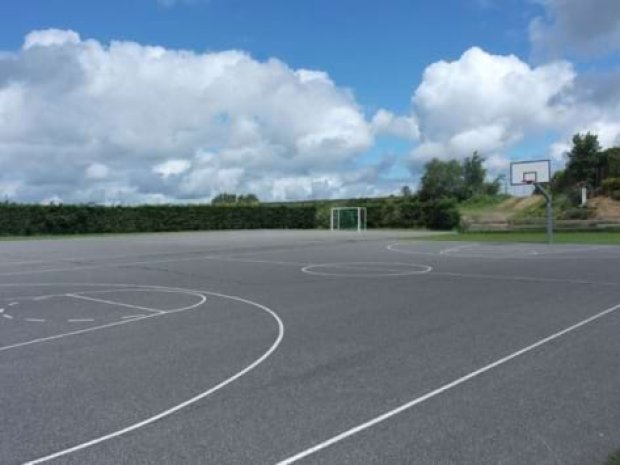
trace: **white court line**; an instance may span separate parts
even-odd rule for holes
[[[134,319],[143,317],[146,315],[141,314],[139,315],[129,315],[121,317],[121,319],[125,320],[126,319]]]
[[[432,267],[426,265],[398,263],[366,262],[350,262],[346,263],[329,263],[310,265],[306,266],[301,269],[302,272],[310,275],[334,277],[352,277],[367,278],[386,277],[407,276],[425,274],[432,271]],[[394,268],[390,269],[371,266],[373,267],[355,266],[358,265],[398,265],[407,266],[409,269],[402,268],[398,270]],[[368,274],[341,273],[336,270],[343,269],[366,271],[371,271],[375,274],[366,273]],[[333,269],[337,271],[317,271],[316,268]]]
[[[34,322],[41,323],[46,322],[46,319],[36,318],[25,318],[24,321],[30,322]]]
[[[182,293],[189,295],[200,296],[200,301],[194,304],[189,306],[160,313],[156,313],[145,316],[141,318],[123,320],[59,334],[35,339],[0,347],[0,352],[6,351],[35,344],[52,341],[72,336],[93,332],[99,330],[127,324],[146,319],[174,313],[178,313],[196,308],[202,305],[207,300],[205,296],[193,291],[189,291],[179,288],[170,288],[155,286],[150,286],[154,290],[158,290]],[[39,283],[35,284],[26,284],[25,286],[67,286],[71,285],[96,286],[99,284],[85,283]],[[24,284],[1,284],[0,287],[15,286]],[[129,285],[117,284],[121,287],[135,287],[135,285]],[[3,314],[2,316],[6,318],[13,319],[11,315]],[[112,286],[115,284],[103,284],[100,286]],[[150,288],[147,285],[143,288]]]
[[[279,346],[284,336],[284,324],[278,315],[271,309],[261,304],[236,296],[227,295],[208,291],[191,291],[194,292],[200,292],[222,298],[234,300],[257,308],[267,313],[276,321],[278,328],[278,334],[276,339],[265,353],[260,357],[240,371],[213,387],[197,395],[158,414],[119,430],[83,443],[25,463],[23,465],[34,465],[46,462],[93,446],[136,430],[151,424],[175,413],[203,399],[220,390],[251,371],[264,362]],[[152,318],[158,315],[151,315]]]
[[[7,319],[13,319],[13,316],[8,314],[2,314],[2,318],[3,317]]]
[[[399,243],[393,243],[386,246],[386,249],[392,252],[413,255],[422,255],[437,256],[440,254],[441,250],[437,252],[429,252],[414,250],[401,250],[394,248],[399,245],[401,244]]]
[[[152,313],[167,313],[161,310],[153,309],[146,307],[129,304],[109,300],[99,299],[72,293],[67,293],[66,296],[78,299],[111,305],[140,310],[148,311]]]
[[[471,244],[467,244],[445,249],[440,250],[439,253],[441,255],[446,255],[454,252],[458,252],[464,249],[471,248],[472,248],[478,245],[478,243],[473,243]]]
[[[579,322],[567,328],[553,334],[479,369],[465,375],[455,380],[374,418],[339,434],[327,440],[317,444],[301,452],[278,462],[277,465],[288,465],[299,461],[348,438],[358,433],[370,428],[443,393],[508,362],[539,347],[563,336],[579,328],[620,309],[620,303],[593,316]]]

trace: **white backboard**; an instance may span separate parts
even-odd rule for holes
[[[550,170],[550,160],[538,160],[532,161],[515,162],[511,163],[511,185],[524,185],[538,183],[546,183],[550,182],[551,175]]]

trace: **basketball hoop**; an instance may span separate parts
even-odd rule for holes
[[[537,181],[537,172],[535,171],[527,171],[523,172],[523,184],[530,185],[535,184]]]
[[[510,179],[513,186],[542,184],[550,182],[550,164],[549,160],[538,160],[536,161],[523,161],[511,163]]]

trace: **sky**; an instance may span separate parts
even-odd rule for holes
[[[118,204],[207,202],[219,193],[254,193],[264,201],[387,195],[398,192],[404,184],[416,188],[425,163],[433,158],[461,160],[476,151],[483,155],[490,176],[507,173],[510,161],[549,158],[559,170],[575,133],[595,132],[604,147],[620,145],[620,2],[616,0],[438,0],[168,0],[4,0],[0,4],[0,197],[9,201]]]

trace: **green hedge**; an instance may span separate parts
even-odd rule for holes
[[[311,229],[316,227],[316,207],[310,206],[287,207],[283,206],[159,206],[111,207],[83,205],[69,205],[47,206],[4,203],[0,205],[0,235],[78,234],[95,233],[119,233],[238,229]]]
[[[0,235],[7,236],[69,234],[150,232],[206,230],[245,229],[309,229],[329,227],[329,210],[336,206],[354,206],[367,207],[367,228],[407,228],[426,227],[432,229],[451,229],[459,225],[460,217],[454,201],[445,199],[423,202],[414,196],[406,198],[360,199],[339,202],[311,202],[295,204],[266,204],[255,206],[168,205],[162,206],[125,206],[109,207],[90,205],[45,205],[0,203]]]

